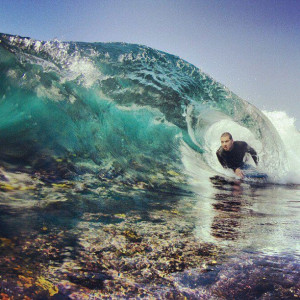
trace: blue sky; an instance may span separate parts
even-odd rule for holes
[[[84,0],[50,0],[0,0],[0,32],[21,35],[43,40],[56,39],[67,41],[107,42],[118,41],[142,44],[177,55],[198,67],[241,97],[261,109],[286,111],[288,115],[295,118],[298,129],[300,128],[300,9],[300,0],[151,0]]]

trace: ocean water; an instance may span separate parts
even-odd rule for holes
[[[0,225],[0,290],[2,297],[34,299],[172,298],[205,299],[295,299],[300,297],[299,257],[300,135],[292,119],[283,112],[262,112],[192,65],[176,56],[139,45],[120,43],[91,43],[48,41],[44,42],[5,34],[0,34]],[[219,146],[219,137],[223,131],[230,131],[235,140],[244,140],[257,150],[260,160],[258,169],[268,174],[268,180],[239,181],[232,172],[222,168],[218,162],[215,153]]]

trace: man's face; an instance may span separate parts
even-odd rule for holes
[[[233,143],[233,139],[230,139],[229,136],[224,136],[222,137],[221,138],[221,144],[222,148],[226,151],[230,151],[232,149]]]

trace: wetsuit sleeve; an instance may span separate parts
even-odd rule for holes
[[[247,144],[246,152],[248,152],[252,157],[256,165],[258,164],[259,159],[256,151],[251,147]]]
[[[223,167],[224,168],[228,168],[228,167],[225,160],[223,159],[218,150],[216,153],[218,159],[220,163]]]

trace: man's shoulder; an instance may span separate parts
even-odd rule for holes
[[[244,147],[248,145],[245,141],[234,141],[234,144],[235,146]]]

